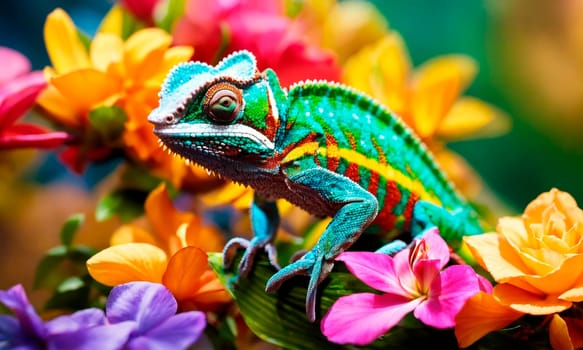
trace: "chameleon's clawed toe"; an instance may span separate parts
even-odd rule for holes
[[[250,241],[246,239],[239,237],[235,237],[227,242],[223,249],[223,269],[229,269],[232,267],[236,254],[239,249],[247,249],[250,243]],[[230,252],[233,251],[235,252]]]
[[[306,275],[310,277],[306,298],[306,314],[309,321],[314,322],[316,318],[316,311],[317,289],[319,283],[328,276],[333,266],[333,262],[326,261],[324,257],[314,254],[311,250],[302,257],[298,260],[286,266],[270,278],[266,285],[266,292],[273,292],[279,289],[284,282],[295,276],[302,275]]]
[[[225,269],[231,268],[236,255],[236,251],[243,248],[245,252],[239,263],[238,272],[239,277],[246,277],[252,269],[255,257],[258,251],[264,250],[267,254],[270,262],[272,266],[279,270],[280,268],[277,259],[277,255],[275,246],[270,241],[260,240],[256,237],[251,240],[244,239],[244,238],[237,237],[231,239],[225,246],[223,250],[223,258],[224,262],[223,265]],[[235,250],[235,253],[230,251]]]

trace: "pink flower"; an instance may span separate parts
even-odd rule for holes
[[[475,273],[469,265],[453,265],[441,271],[448,262],[450,253],[447,245],[436,229],[427,233],[423,239],[415,241],[412,247],[402,250],[393,257],[383,254],[368,252],[346,252],[338,256],[337,260],[343,261],[351,272],[370,287],[380,290],[384,294],[359,293],[339,298],[332,306],[321,322],[321,330],[330,341],[341,344],[367,345],[399,323],[412,310],[415,317],[428,326],[441,329],[453,327],[455,323],[455,317],[466,301],[481,290],[491,290],[489,282]]]
[[[339,80],[340,70],[332,53],[309,44],[303,38],[300,25],[284,15],[284,1],[234,0],[211,1],[188,0],[185,15],[175,26],[173,35],[176,44],[195,46],[194,59],[214,64],[222,57],[231,52],[243,49],[253,52],[257,58],[260,71],[270,67],[275,70],[279,77],[283,86],[287,86],[294,82],[306,79],[314,79]]]
[[[33,106],[39,93],[46,87],[46,80],[41,72],[30,72],[30,63],[26,57],[14,50],[4,47],[0,47],[0,61],[4,67],[0,71],[0,150],[7,149],[31,147],[38,148],[51,148],[59,146],[67,140],[69,136],[63,132],[50,132],[37,125],[24,123],[13,124],[20,118]]]

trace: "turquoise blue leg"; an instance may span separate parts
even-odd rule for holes
[[[279,214],[275,202],[271,201],[267,201],[255,195],[250,211],[251,223],[254,235],[253,239],[249,241],[243,238],[237,237],[230,240],[223,249],[224,263],[225,268],[229,268],[232,264],[235,254],[230,253],[231,250],[236,250],[242,248],[246,250],[240,262],[238,269],[238,273],[240,277],[246,277],[252,268],[254,258],[258,251],[265,250],[272,265],[279,269],[275,247],[273,243],[279,223]]]
[[[376,216],[378,211],[378,204],[376,198],[364,189],[346,177],[337,174],[322,168],[315,168],[298,173],[289,179],[293,182],[311,188],[321,195],[325,202],[337,205],[339,209],[314,247],[298,260],[288,265],[272,276],[267,283],[266,289],[269,293],[276,290],[287,280],[298,275],[306,275],[310,277],[306,299],[306,313],[309,320],[314,321],[316,317],[315,311],[317,286],[332,270],[334,258],[350,246],[359,237],[362,232],[373,220]]]

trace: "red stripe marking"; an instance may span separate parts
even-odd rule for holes
[[[386,193],[383,206],[381,210],[377,216],[375,222],[382,230],[386,232],[392,230],[395,226],[396,221],[396,217],[393,211],[394,207],[401,201],[401,193],[397,185],[394,181],[388,181],[386,188]]]
[[[408,199],[406,206],[403,213],[404,221],[404,225],[403,230],[406,231],[410,230],[411,221],[413,213],[413,209],[415,204],[419,199],[419,197],[416,193],[412,192],[411,192]]]

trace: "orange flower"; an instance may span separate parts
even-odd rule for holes
[[[193,52],[192,47],[182,46],[170,47],[173,38],[160,28],[148,28],[136,31],[124,41],[121,36],[121,15],[117,6],[105,18],[99,31],[91,41],[87,50],[70,17],[61,9],[54,10],[47,18],[44,30],[47,51],[53,66],[45,68],[45,74],[49,80],[49,86],[39,98],[38,103],[50,119],[65,128],[75,130],[82,144],[78,148],[83,151],[73,157],[73,168],[80,171],[91,157],[104,157],[108,153],[96,151],[120,146],[120,141],[125,152],[133,159],[149,167],[158,175],[172,180],[174,186],[181,187],[186,177],[194,175],[194,179],[208,179],[207,175],[184,164],[181,160],[170,157],[162,151],[147,119],[149,112],[158,105],[158,92],[166,74],[173,66],[190,58]],[[121,140],[114,136],[113,141],[96,136],[116,134],[111,123],[102,121],[101,129],[96,132],[96,116],[91,115],[100,107],[115,107],[121,109],[125,114]]]
[[[568,193],[554,189],[542,194],[528,205],[522,217],[506,217],[499,220],[497,232],[463,238],[479,264],[487,270],[498,283],[493,290],[492,295],[476,296],[467,303],[460,315],[464,320],[457,323],[456,332],[460,345],[466,346],[489,332],[503,327],[525,314],[536,315],[556,315],[550,326],[551,344],[563,344],[568,334],[565,330],[568,323],[560,323],[557,314],[572,307],[573,303],[583,301],[583,211],[578,207],[576,202]]]
[[[131,281],[148,281],[162,283],[171,290],[182,310],[215,310],[230,301],[230,297],[221,285],[213,271],[209,268],[206,252],[222,250],[224,239],[216,230],[202,224],[200,217],[190,213],[180,212],[175,209],[166,191],[165,185],[161,184],[149,195],[145,204],[146,215],[153,234],[139,223],[124,225],[114,232],[111,241],[112,246],[101,251],[87,261],[88,270],[92,277],[101,283],[112,286]]]
[[[461,157],[443,147],[445,142],[481,136],[493,136],[508,129],[508,120],[503,113],[492,106],[476,98],[460,96],[474,78],[477,70],[476,63],[469,57],[461,55],[451,55],[435,58],[425,63],[414,71],[402,39],[398,33],[391,32],[374,43],[364,48],[348,59],[345,65],[342,81],[372,96],[401,117],[431,149],[439,162],[452,179],[468,197],[476,197],[481,187],[479,178]]]

